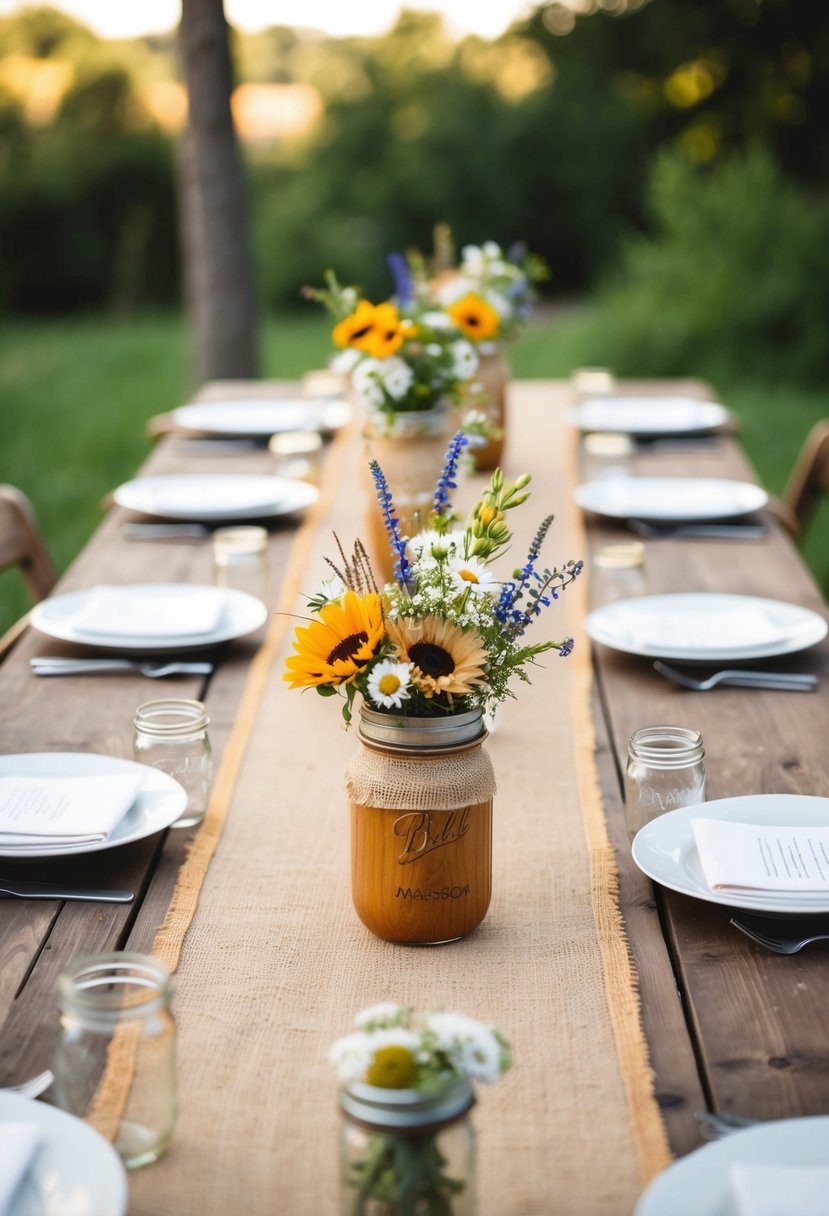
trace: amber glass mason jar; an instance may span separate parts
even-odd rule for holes
[[[362,708],[359,730],[360,749],[347,768],[346,783],[351,802],[352,892],[355,909],[365,925],[381,938],[405,944],[437,944],[464,937],[484,919],[491,897],[492,800],[496,787],[491,763],[482,745],[486,735],[480,710],[438,718],[412,718]]]
[[[473,381],[483,389],[483,398],[480,408],[487,417],[493,432],[492,437],[482,447],[470,447],[473,461],[478,471],[494,470],[501,463],[506,436],[507,417],[506,412],[507,390],[510,378],[510,366],[499,344],[484,342],[478,348],[479,364]]]
[[[474,1134],[468,1115],[474,1101],[470,1082],[458,1079],[432,1094],[409,1089],[384,1089],[358,1082],[345,1086],[339,1099],[344,1118],[341,1137],[341,1216],[433,1216],[434,1212],[450,1216],[475,1216],[475,1155]]]

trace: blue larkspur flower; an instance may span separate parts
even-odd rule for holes
[[[395,556],[394,577],[401,586],[407,586],[411,580],[411,566],[406,557],[406,539],[400,535],[399,521],[394,512],[392,496],[385,477],[377,460],[372,460],[369,465],[376,489],[378,501],[392,552]]]
[[[435,488],[433,504],[435,514],[441,517],[450,503],[450,491],[457,488],[456,476],[458,464],[463,447],[468,444],[468,438],[462,431],[458,431],[451,440],[445,458],[444,466]]]
[[[396,250],[387,254],[387,260],[394,284],[395,292],[399,304],[403,305],[411,303],[414,298],[413,284],[405,257]]]
[[[575,641],[573,637],[566,637],[558,646],[559,657],[565,658],[570,655],[574,647]]]

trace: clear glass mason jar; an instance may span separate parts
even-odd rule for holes
[[[112,1143],[129,1169],[156,1161],[170,1143],[176,1118],[175,1024],[170,1010],[171,980],[166,968],[155,958],[132,952],[76,957],[60,973],[57,991],[59,1019],[54,1048],[55,1098],[58,1106],[85,1120]]]
[[[432,1095],[409,1089],[385,1089],[361,1083],[348,1084],[341,1092],[340,1103],[344,1118],[341,1136],[341,1213],[345,1216],[429,1216],[437,1212],[450,1216],[475,1216],[475,1134],[468,1116],[475,1099],[469,1081],[460,1079]]]
[[[247,593],[267,604],[270,599],[270,577],[268,555],[268,534],[266,529],[259,526],[217,528],[213,535],[213,573],[215,585]]]
[[[600,547],[593,556],[589,570],[590,604],[595,608],[622,599],[645,595],[649,591],[645,565],[645,547],[640,541],[630,541]]]
[[[703,739],[699,732],[690,728],[663,725],[641,728],[631,735],[625,779],[626,824],[631,840],[646,823],[661,814],[681,807],[699,804],[705,801],[706,782]]]
[[[162,699],[145,703],[137,708],[135,716],[134,756],[137,761],[160,769],[175,778],[187,791],[188,799],[184,814],[171,826],[189,827],[201,822],[206,811],[212,782],[212,755],[207,729],[209,721],[203,702],[184,699]]]
[[[317,432],[283,432],[272,436],[269,442],[269,449],[274,458],[274,475],[291,479],[306,481],[319,486],[323,443],[321,435]]]

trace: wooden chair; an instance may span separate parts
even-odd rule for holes
[[[765,509],[779,521],[797,545],[801,542],[804,529],[821,493],[829,493],[829,419],[817,423],[809,433],[795,461],[781,497],[772,496]]]
[[[34,604],[46,597],[56,582],[57,574],[37,524],[30,502],[22,492],[10,485],[0,485],[0,572],[17,565]],[[23,617],[0,638],[0,658],[8,650],[26,627],[27,617]]]
[[[782,502],[795,521],[795,538],[799,538],[821,494],[829,494],[829,418],[816,423],[809,433],[797,458],[782,495]]]

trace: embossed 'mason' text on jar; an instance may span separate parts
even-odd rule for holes
[[[422,719],[362,709],[359,729],[360,751],[351,761],[346,776],[352,816],[352,892],[355,909],[366,926],[383,939],[410,944],[434,944],[454,940],[469,933],[483,920],[490,902],[492,803],[495,785],[491,762],[481,747],[486,735],[480,710],[440,718]]]
[[[705,801],[706,783],[703,739],[698,731],[684,727],[665,725],[641,728],[631,735],[625,779],[626,824],[631,839],[648,822],[659,815],[681,807],[699,804]]]

